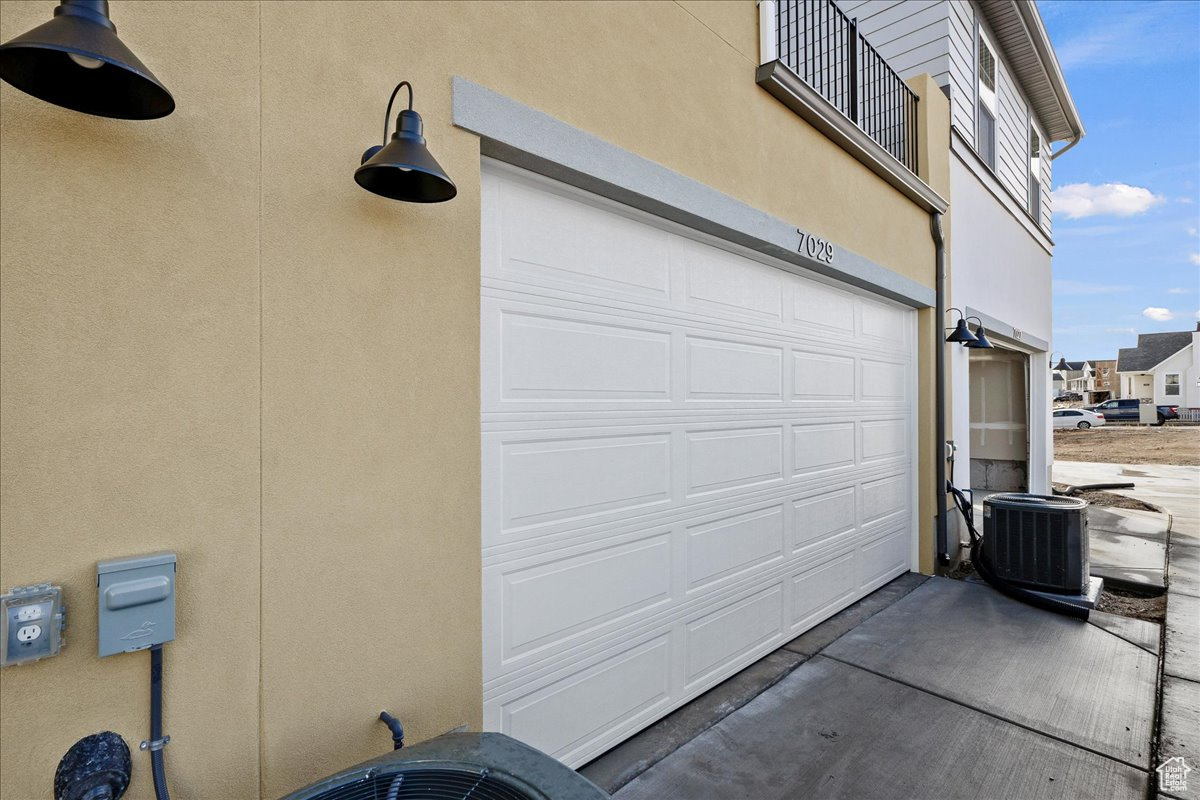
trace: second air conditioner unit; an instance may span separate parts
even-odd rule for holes
[[[984,500],[984,520],[983,555],[997,576],[1010,583],[1039,591],[1070,595],[1086,595],[1089,587],[1089,556],[1086,501],[1076,498],[1027,494],[1008,493],[992,495]]]

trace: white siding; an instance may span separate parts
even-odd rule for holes
[[[896,72],[905,77],[925,73],[930,73],[941,86],[948,82],[950,69],[947,47],[948,25],[946,3],[942,0],[842,0],[837,4],[850,18],[857,18],[860,32]]]
[[[975,140],[974,35],[974,10],[969,2],[958,0],[946,0],[949,11],[949,48],[952,124],[973,145]]]

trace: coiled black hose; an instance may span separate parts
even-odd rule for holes
[[[994,572],[984,556],[982,547],[983,539],[974,526],[973,515],[973,505],[963,492],[947,481],[946,486],[947,490],[954,498],[956,506],[965,519],[971,540],[971,560],[976,572],[990,585],[1005,595],[1039,608],[1086,621],[1089,616],[1089,609],[1039,594],[1007,582]]]
[[[169,794],[165,772],[164,754],[162,748],[162,688],[163,656],[162,645],[157,645],[151,648],[151,692],[150,696],[151,714],[151,729],[150,733],[152,774],[154,789],[157,800],[169,800]]]

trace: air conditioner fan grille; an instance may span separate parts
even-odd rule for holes
[[[443,769],[415,769],[374,775],[363,780],[334,787],[313,797],[312,800],[440,800],[540,800],[534,796],[515,788],[492,775],[488,770],[466,771]]]
[[[1002,493],[991,495],[985,499],[992,505],[1018,506],[1033,509],[1060,510],[1072,510],[1087,507],[1087,502],[1081,498],[1049,495],[1041,495],[1018,493]]]

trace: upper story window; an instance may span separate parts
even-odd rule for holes
[[[1029,211],[1035,220],[1040,220],[1041,204],[1041,159],[1042,143],[1039,134],[1031,125],[1029,141],[1029,160],[1028,193]]]
[[[994,170],[996,166],[996,126],[997,104],[996,81],[996,63],[993,51],[980,30],[978,44],[978,55],[976,67],[977,96],[976,125],[976,151],[988,166]]]
[[[1180,373],[1169,373],[1165,375],[1164,390],[1164,394],[1170,396],[1178,396],[1180,393]]]

